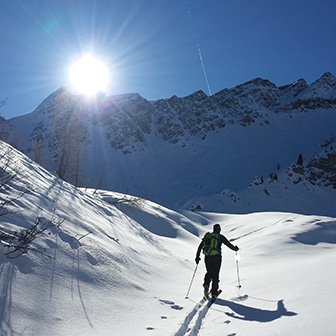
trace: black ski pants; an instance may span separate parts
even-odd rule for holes
[[[210,287],[210,284],[212,280],[211,294],[216,295],[217,295],[218,288],[219,282],[219,275],[221,264],[222,259],[220,254],[212,256],[205,256],[206,273],[204,278],[204,282],[203,286],[207,286]]]

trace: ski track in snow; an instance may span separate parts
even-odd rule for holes
[[[210,302],[207,300],[203,298],[200,302],[197,302],[193,309],[188,313],[186,317],[178,331],[176,332],[174,336],[182,336],[186,335],[191,336],[197,336],[201,328],[203,322],[211,306]],[[193,327],[190,326],[194,323]],[[206,303],[206,305],[203,304]]]
[[[255,307],[242,304],[242,302],[247,300],[249,296],[244,294],[243,296],[239,296],[230,300],[220,299],[216,300],[218,306],[230,308],[231,312],[220,310],[223,314],[234,319],[249,321],[256,321],[261,323],[268,322],[281,318],[283,316],[295,316],[297,313],[289,311],[284,306],[283,300],[267,300],[253,297],[251,298],[260,301],[267,301],[277,303],[277,308],[273,310],[260,309]],[[212,304],[207,300],[203,299],[197,303],[191,311],[186,315],[185,319],[178,330],[173,336],[198,336],[209,310],[212,309]],[[231,323],[230,318],[222,322],[227,325]],[[228,334],[228,336],[236,335],[236,332]]]
[[[181,326],[177,332],[176,331],[175,336],[181,336],[186,335],[189,330],[190,330],[189,326],[192,321],[197,314],[198,312],[200,316],[200,309],[203,305],[205,301],[203,298],[200,302],[197,302],[193,309],[187,315]],[[191,334],[194,335],[196,334]]]

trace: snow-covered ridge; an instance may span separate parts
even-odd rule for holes
[[[327,108],[335,107],[336,93],[336,79],[331,73],[327,73],[309,86],[301,79],[289,85],[279,87],[267,80],[257,78],[231,89],[225,89],[209,97],[204,92],[199,91],[183,98],[173,97],[152,102],[148,101],[137,94],[129,94],[107,97],[99,94],[94,102],[80,96],[76,97],[64,88],[60,88],[43,101],[39,107],[32,113],[35,120],[42,114],[54,115],[79,114],[89,110],[92,118],[86,121],[104,124],[112,147],[126,151],[130,148],[136,149],[133,144],[146,143],[146,138],[153,131],[164,140],[173,143],[191,136],[204,137],[210,132],[230,124],[238,123],[245,126],[258,120],[266,118],[268,113],[274,111],[279,112],[285,110],[292,112],[303,112],[302,106],[307,100],[306,109]],[[19,127],[21,117],[17,117],[10,121],[15,125]],[[327,100],[328,105],[323,104]]]
[[[328,72],[309,86],[303,79],[288,85],[279,87],[267,80],[257,78],[233,88],[223,90],[209,97],[202,90],[185,97],[173,97],[150,102],[136,93],[108,97],[100,93],[93,101],[81,96],[74,96],[63,87],[45,99],[34,112],[8,121],[16,128],[19,139],[15,145],[49,170],[57,172],[59,176],[79,186],[89,186],[116,190],[146,197],[166,205],[183,204],[195,196],[212,194],[225,189],[240,190],[248,186],[253,177],[269,175],[279,163],[282,171],[287,169],[301,152],[305,157],[311,156],[315,146],[335,135],[336,112],[336,79]],[[179,186],[177,191],[173,186]]]

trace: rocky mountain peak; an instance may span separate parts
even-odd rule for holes
[[[262,88],[273,88],[271,89],[277,88],[275,84],[266,79],[258,78],[256,78],[237,86],[230,90],[231,91],[237,93],[244,91],[247,89]]]
[[[295,97],[302,92],[309,86],[305,80],[303,79],[299,79],[291,84],[282,86],[279,87],[279,91],[280,90],[286,95],[290,96]]]
[[[320,89],[325,91],[336,88],[336,79],[334,75],[333,75],[329,72],[326,73],[313,83],[312,83],[311,87],[312,87],[315,89]]]
[[[335,86],[336,84],[336,77],[332,74],[329,72],[325,72],[327,73],[323,74],[321,78],[316,81],[319,82],[323,82],[330,86]]]
[[[57,111],[63,113],[68,112],[73,110],[75,103],[74,97],[69,90],[64,87],[61,87],[48,96],[32,113],[36,116],[36,115],[55,114]]]
[[[305,90],[300,98],[307,99],[317,98],[330,99],[335,98],[336,92],[336,80],[335,76],[328,72],[322,76],[310,85],[307,90]]]
[[[208,98],[208,96],[201,90],[199,90],[197,91],[192,94],[185,97],[185,99],[198,101],[202,101]]]

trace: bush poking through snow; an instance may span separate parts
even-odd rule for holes
[[[0,229],[0,242],[10,250],[4,254],[9,258],[15,258],[27,253],[30,251],[35,251],[47,256],[49,256],[37,248],[33,247],[32,244],[37,238],[41,237],[46,234],[46,231],[51,229],[54,227],[59,228],[64,220],[53,217],[49,220],[41,217],[37,217],[34,224],[28,229],[22,229],[16,232],[12,233],[6,233],[1,226]]]

